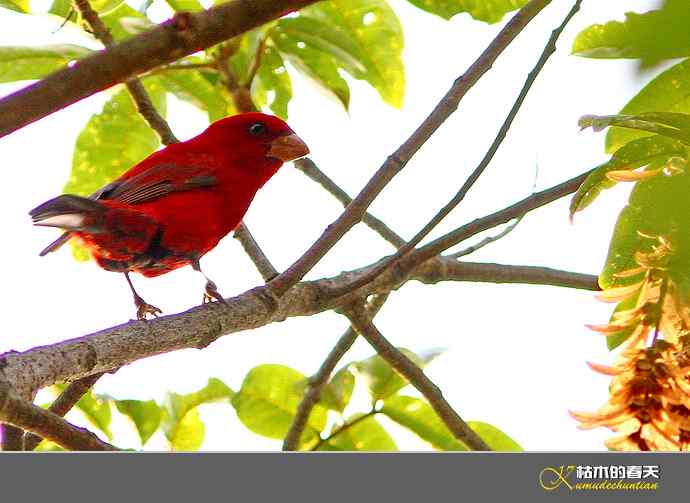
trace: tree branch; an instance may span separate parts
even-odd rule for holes
[[[150,30],[121,42],[104,51],[99,51],[80,60],[74,64],[53,73],[43,79],[0,100],[0,138],[46,116],[116,84],[209,47],[311,4],[317,0],[234,0],[194,14],[178,13],[173,18]]]
[[[567,24],[580,8],[581,0],[576,0],[575,4],[558,27],[551,34],[537,62],[528,75],[519,94],[506,117],[497,135],[481,161],[455,195],[406,245],[399,249],[397,253],[374,269],[368,275],[361,277],[359,286],[370,281],[397,262],[406,254],[415,247],[454,209],[462,202],[467,194],[486,169],[505,138],[530,89],[547,61],[556,49],[556,42]]]
[[[69,384],[59,396],[53,401],[48,410],[53,413],[61,417],[65,416],[87,392],[91,389],[104,373],[97,373],[77,380]],[[24,450],[29,451],[33,451],[44,438],[31,433],[26,433],[24,440]]]
[[[70,450],[85,451],[110,451],[118,449],[111,445],[102,441],[94,434],[86,429],[77,427],[69,423],[59,416],[18,397],[6,380],[0,380],[0,421],[34,433],[56,443],[62,447]]]
[[[402,261],[406,263],[406,267],[412,267],[430,259],[465,240],[479,233],[521,217],[530,212],[576,191],[593,170],[584,173],[543,191],[535,193],[516,203],[491,214],[477,219],[454,230],[436,239],[414,251],[409,257],[404,257]]]
[[[551,188],[534,194],[498,212],[476,220],[434,241],[405,257],[398,266],[387,271],[372,282],[343,296],[332,296],[333,291],[348,291],[348,287],[375,264],[341,274],[333,278],[302,282],[297,285],[277,303],[266,291],[266,287],[259,287],[227,300],[226,306],[215,303],[193,308],[183,313],[163,317],[145,322],[131,322],[81,337],[46,346],[34,348],[21,353],[10,352],[0,356],[0,363],[9,381],[21,395],[30,394],[41,388],[59,382],[70,381],[95,373],[108,371],[143,358],[185,348],[203,348],[221,336],[245,330],[249,330],[294,316],[308,316],[340,306],[371,294],[384,293],[398,288],[410,279],[435,283],[445,266],[458,262],[451,258],[436,258],[439,253],[478,233],[507,222],[575,191],[588,174],[586,173]]]
[[[336,437],[345,432],[359,423],[369,418],[374,416],[379,413],[377,410],[373,409],[368,412],[364,414],[359,415],[350,421],[345,422],[340,426],[332,431],[328,436],[319,440],[316,444],[311,450],[314,451],[318,451],[321,447],[329,442]]]
[[[0,446],[0,450],[5,451],[24,451],[24,431],[20,428],[18,428],[10,424],[2,423],[4,424],[0,424],[0,438],[1,442]]]
[[[266,283],[278,275],[277,271],[256,241],[250,231],[242,221],[234,232],[234,236],[241,244],[245,252],[250,258]]]
[[[455,81],[451,88],[413,134],[389,157],[345,210],[324,232],[310,248],[292,265],[269,284],[269,295],[275,298],[280,298],[295,284],[305,276],[320,260],[355,224],[361,220],[370,204],[386,186],[404,167],[411,158],[456,109],[462,98],[491,67],[493,63],[503,51],[531,20],[548,4],[551,0],[530,0],[504,27],[479,57],[462,76]]]
[[[294,162],[295,167],[312,180],[322,186],[328,192],[336,198],[342,205],[346,207],[352,202],[352,198],[329,177],[322,171],[318,167],[310,158],[303,158]],[[361,221],[377,233],[384,239],[397,248],[402,247],[405,243],[404,239],[387,226],[384,222],[367,212],[363,216]]]
[[[299,405],[291,426],[284,440],[282,450],[287,451],[294,451],[298,449],[301,436],[310,414],[320,397],[323,388],[338,363],[356,340],[358,333],[350,326],[337,342],[315,374],[310,378],[302,400]],[[367,314],[371,319],[375,316],[388,298],[388,294],[383,294],[375,297],[367,306]]]
[[[454,436],[472,450],[487,451],[492,450],[467,424],[448,403],[444,398],[440,390],[424,373],[420,368],[384,337],[370,319],[362,303],[354,303],[344,309],[343,313],[350,321],[356,330],[376,351],[389,365],[397,371],[421,393]]]

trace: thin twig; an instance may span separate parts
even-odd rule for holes
[[[332,440],[346,431],[367,419],[374,416],[380,412],[372,408],[369,412],[360,415],[351,420],[344,423],[340,426],[334,430],[326,437],[319,440],[311,450],[313,451],[317,451],[323,446],[327,444]]]
[[[358,333],[350,326],[339,339],[316,373],[310,378],[302,400],[299,405],[291,426],[284,440],[282,450],[287,451],[294,451],[298,449],[301,436],[305,428],[310,414],[320,397],[323,388],[338,363],[356,340]],[[382,294],[375,297],[367,306],[368,315],[373,318],[387,300],[389,294]]]
[[[295,284],[307,274],[321,259],[364,215],[368,207],[393,178],[401,171],[413,156],[457,108],[461,100],[473,86],[491,67],[497,58],[530,21],[548,4],[551,0],[530,0],[504,27],[479,57],[462,76],[455,81],[451,88],[417,129],[383,164],[340,216],[332,223],[309,249],[292,265],[269,284],[269,294],[275,298],[280,298]]]
[[[340,202],[346,208],[353,200],[347,193],[322,171],[318,167],[310,158],[303,158],[294,162],[295,167],[312,180],[320,185]],[[362,222],[380,235],[384,239],[397,248],[402,247],[405,243],[404,239],[387,226],[384,222],[367,212],[362,216]]]
[[[247,255],[248,255],[266,283],[278,275],[277,271],[258,244],[249,230],[243,222],[234,230],[234,237],[239,241]]]
[[[500,232],[493,236],[489,236],[483,239],[479,242],[473,245],[467,247],[457,252],[447,255],[449,257],[458,259],[459,258],[472,254],[488,245],[500,240],[505,237],[513,231],[521,221],[522,217],[516,219],[508,225]]]
[[[479,218],[452,231],[436,239],[414,251],[402,260],[409,264],[419,264],[437,255],[467,239],[479,233],[521,217],[530,212],[576,191],[593,170],[591,170],[557,185],[533,194],[514,204],[489,215]]]
[[[50,406],[48,410],[61,417],[65,416],[87,392],[91,389],[104,373],[97,373],[77,380],[69,384],[53,402]],[[24,440],[24,449],[28,451],[33,451],[44,438],[31,433],[26,433]]]
[[[269,34],[267,32],[262,38],[258,46],[246,78],[241,87],[243,87],[246,89],[250,89],[254,79],[261,65],[263,55],[265,52]]]
[[[355,302],[343,310],[353,326],[388,364],[397,371],[421,393],[454,436],[472,450],[487,451],[492,449],[477,435],[444,398],[440,390],[424,373],[420,368],[384,337],[370,319],[361,303]]]
[[[94,433],[71,424],[56,414],[33,404],[17,396],[6,380],[0,380],[0,421],[34,433],[61,446],[66,449],[80,451],[110,451],[118,449],[110,444],[99,439]]]
[[[481,161],[451,200],[404,246],[394,255],[387,260],[383,262],[366,276],[362,277],[358,286],[365,284],[384,272],[387,268],[391,267],[415,247],[454,209],[462,202],[467,194],[488,166],[494,155],[505,138],[530,89],[547,61],[556,49],[556,42],[569,21],[578,12],[582,0],[576,0],[574,6],[568,13],[558,28],[552,32],[535,66],[529,73],[518,96],[512,106],[497,135]]]

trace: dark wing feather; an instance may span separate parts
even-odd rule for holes
[[[208,168],[188,166],[180,166],[168,164],[161,164],[127,179],[117,180],[105,186],[90,196],[90,199],[99,200],[115,200],[129,204],[138,204],[149,201],[173,192],[190,190],[212,186],[217,183],[216,177],[208,173]],[[40,257],[58,249],[72,237],[72,232],[66,232],[40,252]]]
[[[134,205],[147,202],[173,192],[184,191],[213,186],[217,183],[216,177],[208,174],[208,168],[189,166],[182,166],[162,164],[138,174],[130,178],[116,181],[102,193],[100,199],[114,200]]]

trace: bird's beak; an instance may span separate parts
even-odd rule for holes
[[[271,142],[268,156],[279,159],[284,162],[288,162],[305,156],[309,154],[309,150],[306,144],[295,134],[293,133],[288,135],[279,137]]]

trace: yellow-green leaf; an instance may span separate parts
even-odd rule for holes
[[[506,13],[517,9],[523,6],[528,0],[407,0],[412,4],[421,9],[446,19],[450,19],[458,13],[468,13],[475,19],[489,23],[495,23],[501,20]]]
[[[373,356],[358,362],[353,363],[353,367],[364,380],[368,388],[373,402],[385,398],[394,394],[409,383],[382,358],[378,355]],[[440,350],[433,350],[422,353],[416,354],[405,348],[399,348],[403,353],[421,368],[425,366],[442,353]]]
[[[39,79],[63,67],[71,61],[79,59],[89,54],[91,50],[77,45],[67,44],[50,45],[33,47],[19,46],[10,46],[0,47],[0,83],[10,82],[20,80],[28,80]]]
[[[216,378],[211,378],[205,387],[198,391],[184,395],[169,392],[165,402],[165,410],[162,421],[162,426],[172,450],[181,450],[188,451],[197,449],[203,441],[204,433],[204,427],[199,418],[197,406],[207,403],[232,398],[234,392],[220,380]]]
[[[384,0],[327,0],[301,10],[299,15],[314,19],[329,26],[340,39],[349,39],[352,53],[364,68],[355,72],[349,64],[342,67],[356,78],[366,80],[375,88],[386,102],[396,107],[402,107],[405,85],[404,66],[402,60],[402,53],[404,42],[402,28],[396,14]],[[311,47],[307,41],[302,41],[306,47]],[[329,40],[336,40],[336,35]]]
[[[125,415],[134,423],[140,438],[141,444],[144,445],[159,427],[162,416],[161,408],[152,400],[147,401],[135,400],[116,400],[115,404],[119,412]]]
[[[0,7],[22,13],[29,13],[29,0],[0,0]]]
[[[581,31],[574,41],[572,50],[576,55],[594,58],[634,58],[641,59],[645,65],[654,64],[660,60],[690,56],[690,33],[687,29],[690,19],[690,3],[685,0],[666,0],[662,8],[640,14],[632,12],[626,13],[624,21],[611,21],[604,24],[595,24]]]
[[[91,194],[118,176],[154,151],[159,146],[159,140],[156,134],[138,113],[127,90],[121,87],[104,106],[102,111],[92,117],[77,138],[73,156],[72,171],[63,192],[86,196]],[[157,110],[165,115],[165,92],[160,83],[153,79],[147,79],[145,86]]]
[[[238,393],[231,400],[239,418],[245,426],[256,433],[271,438],[282,439],[286,434],[293,420],[302,397],[301,391],[306,378],[300,372],[285,366],[273,364],[265,364],[256,367],[248,372]],[[326,409],[320,405],[316,405],[309,416],[305,430],[302,436],[302,443],[309,443],[318,438],[320,432],[325,428],[327,416]]]
[[[348,418],[344,426],[336,426],[329,440],[321,444],[317,450],[322,451],[372,451],[376,452],[397,451],[397,447],[393,439],[375,418],[374,416],[368,416],[360,420],[363,414],[357,414]]]

